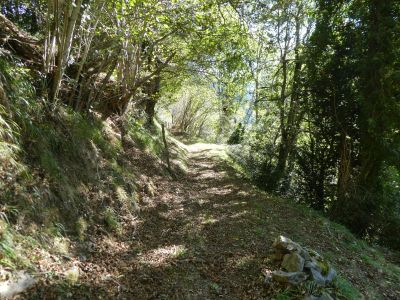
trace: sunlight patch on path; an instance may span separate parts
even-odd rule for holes
[[[139,260],[142,264],[154,266],[159,266],[167,264],[172,260],[184,255],[187,251],[187,248],[183,245],[170,245],[172,246],[159,247],[161,248],[154,249],[144,254],[142,254]]]
[[[205,190],[205,193],[216,196],[217,195],[221,196],[226,195],[228,195],[232,193],[233,191],[233,189],[229,188],[219,188],[213,187]]]
[[[222,144],[223,145],[215,144],[197,143],[196,144],[188,145],[186,147],[188,151],[193,152],[210,151],[221,152],[225,151],[227,146]]]

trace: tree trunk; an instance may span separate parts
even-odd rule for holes
[[[255,119],[255,124],[258,124],[259,120],[259,84],[258,73],[257,73],[255,81],[255,88],[254,101]]]
[[[288,143],[287,129],[285,119],[285,113],[286,91],[287,88],[288,66],[287,56],[289,33],[287,28],[286,30],[284,41],[284,48],[279,51],[281,51],[280,58],[282,66],[282,80],[280,88],[280,94],[278,102],[279,109],[280,131],[279,153],[278,154],[277,163],[273,171],[270,175],[269,181],[267,183],[267,189],[272,190],[276,189],[279,182],[284,175],[288,153],[288,148],[287,141]],[[278,38],[280,41],[280,23],[278,26]]]
[[[49,92],[49,99],[51,103],[57,98],[61,83],[64,73],[69,57],[71,49],[74,33],[75,26],[81,9],[82,0],[76,0],[74,5],[70,4],[72,8],[65,6],[63,32],[59,39],[56,67],[52,75],[51,86]]]
[[[298,15],[296,17],[296,30],[295,34],[296,38],[295,45],[295,64],[293,72],[291,93],[289,107],[287,114],[285,110],[286,95],[288,76],[287,47],[289,33],[286,30],[285,39],[285,46],[281,53],[282,69],[282,76],[283,76],[279,101],[280,117],[280,124],[281,138],[279,146],[278,161],[270,180],[269,185],[269,189],[275,189],[279,183],[280,180],[285,176],[287,167],[287,162],[297,139],[298,132],[303,113],[299,111],[300,103],[299,104],[300,96],[300,83],[299,81],[302,63],[300,57],[300,26],[301,26],[299,17],[300,11],[298,11]]]
[[[147,99],[145,103],[145,112],[147,116],[147,123],[148,125],[152,125],[155,114],[155,108],[159,95],[161,83],[161,75],[159,71],[149,82],[145,89],[147,95]]]
[[[337,200],[334,204],[332,208],[332,213],[334,217],[340,220],[343,213],[349,209],[349,204],[351,193],[351,170],[351,144],[348,138],[346,133],[342,132],[341,134],[340,151],[340,157],[338,169],[337,197]]]

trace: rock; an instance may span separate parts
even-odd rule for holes
[[[320,285],[324,286],[329,283],[333,281],[333,280],[336,276],[336,270],[329,265],[321,256],[317,256],[313,255],[315,256],[309,261],[306,261],[304,266],[305,270],[309,272],[311,274],[311,278],[317,283]]]
[[[276,253],[284,254],[288,254],[293,252],[297,252],[305,261],[311,260],[311,257],[307,250],[306,250],[299,245],[299,244],[294,242],[290,239],[283,236],[279,236],[274,242],[272,246],[274,248],[275,248]],[[274,255],[278,258],[277,254]]]
[[[316,268],[310,268],[311,278],[318,284],[322,286],[324,286],[333,281],[333,280],[336,276],[336,270],[331,267],[330,268],[327,275],[325,276]]]
[[[21,272],[16,273],[14,277],[6,281],[0,283],[0,298],[3,299],[10,299],[14,297],[18,294],[28,289],[33,286],[36,282],[36,280],[31,276],[23,271],[19,271]]]
[[[288,283],[296,285],[306,280],[307,278],[308,277],[306,273],[302,272],[289,272],[279,271],[276,271],[272,272],[272,279],[275,281],[283,283]]]
[[[272,253],[270,256],[271,259],[276,262],[281,262],[286,254],[281,252],[277,252],[279,251]]]
[[[285,255],[281,266],[282,268],[289,272],[302,272],[304,267],[305,260],[301,255],[296,252],[293,252],[293,253]]]
[[[308,251],[303,248],[301,252],[300,251],[300,255],[304,258],[306,262],[311,260],[312,258],[309,253]]]
[[[312,259],[318,260],[316,261],[320,261],[323,260],[322,256],[317,252],[313,250],[309,250],[308,253],[310,257],[310,261]]]
[[[288,238],[280,236],[273,242],[274,253],[272,254],[272,258],[279,261],[282,261],[281,266],[284,271],[274,271],[268,276],[266,276],[267,280],[271,279],[278,282],[285,283],[298,284],[304,281],[309,277],[317,284],[321,286],[325,286],[331,282],[336,276],[336,272],[323,257],[316,252],[302,247]],[[329,293],[325,298],[318,297],[314,299],[331,300]]]
[[[334,268],[330,267],[328,274],[326,276],[326,283],[328,283],[332,282],[335,278],[337,274],[336,270]]]
[[[283,251],[285,251],[288,253],[295,251],[298,251],[300,254],[303,250],[304,251],[300,245],[287,238],[283,236],[279,236],[274,242],[272,246],[273,247],[276,249]]]
[[[322,273],[322,270],[315,259],[311,259],[311,260],[305,262],[304,268],[309,269],[309,270],[314,269],[321,273]]]
[[[325,286],[325,278],[321,273],[321,272],[316,269],[312,268],[310,270],[312,280],[316,282],[318,284],[322,286]]]
[[[268,269],[263,270],[262,272],[264,276],[264,282],[267,286],[268,285],[271,283],[272,279],[272,272]]]

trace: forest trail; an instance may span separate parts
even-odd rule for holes
[[[1,0],[0,5],[0,297],[21,291],[17,299],[304,299],[305,294],[335,299],[400,299],[400,87],[398,67],[400,63],[400,1],[320,1],[316,0],[232,1],[199,0],[87,1]],[[304,265],[296,255],[286,257],[285,262],[298,258],[298,268],[273,264],[270,253],[273,241],[280,236],[285,236],[309,250],[317,251],[326,261]],[[280,274],[282,282],[289,276],[302,277],[301,284],[290,286],[278,283],[279,272],[267,283],[264,277],[281,267],[286,270],[305,270],[307,274]],[[328,262],[337,272],[337,280],[322,288],[325,281],[311,278],[329,273]],[[174,137],[191,141],[225,142],[233,146],[205,144],[182,145]],[[268,194],[252,185],[252,179],[272,193]]]
[[[380,286],[376,279],[382,277],[356,258],[354,253],[344,249],[342,242],[350,243],[344,236],[329,228],[329,224],[308,211],[302,210],[285,200],[269,196],[253,186],[227,163],[224,146],[202,144],[188,146],[189,172],[176,180],[163,176],[152,177],[156,187],[156,194],[152,197],[143,197],[140,204],[141,208],[138,218],[130,227],[128,235],[93,238],[93,245],[97,246],[79,266],[81,273],[80,284],[66,293],[73,299],[269,299],[278,287],[266,287],[262,273],[264,269],[275,270],[279,268],[267,257],[272,243],[278,235],[284,235],[325,255],[330,253],[339,274],[347,278],[363,292],[368,293],[367,289],[389,291],[384,286]],[[41,299],[53,299],[49,294],[61,287],[48,286],[37,295]],[[395,299],[399,291],[390,287],[388,297]]]
[[[261,270],[265,263],[269,246],[274,237],[280,233],[273,220],[277,214],[272,203],[261,201],[265,196],[243,180],[222,158],[225,151],[224,146],[201,144],[188,146],[189,158],[188,174],[176,181],[157,180],[157,196],[142,206],[140,217],[144,222],[137,228],[140,253],[128,263],[135,266],[132,272],[123,279],[123,284],[130,290],[129,294],[138,299],[212,299],[216,298],[239,299],[249,298],[260,299],[265,292]]]

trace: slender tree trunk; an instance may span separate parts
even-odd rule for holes
[[[272,189],[276,188],[280,180],[285,176],[287,167],[287,162],[297,139],[298,132],[301,120],[304,112],[299,111],[300,103],[299,104],[300,96],[300,83],[299,81],[302,63],[300,57],[300,20],[299,16],[301,8],[299,6],[299,10],[295,20],[296,24],[295,39],[295,63],[293,71],[291,94],[287,113],[285,105],[288,81],[288,67],[287,57],[289,33],[286,29],[286,31],[284,40],[285,46],[281,52],[282,70],[282,79],[279,103],[280,129],[281,138],[279,148],[277,163],[269,183],[269,188]]]
[[[99,17],[98,15],[92,27],[90,23],[88,27],[89,34],[87,35],[85,44],[82,56],[80,57],[78,70],[74,80],[69,101],[68,101],[71,107],[73,104],[73,98],[76,93],[76,89],[79,83],[83,69],[84,66],[87,60],[88,55],[91,48],[92,41],[95,35],[96,29],[99,21]],[[97,7],[95,8],[101,10],[102,6],[101,7]],[[84,35],[83,32],[82,35]]]
[[[255,90],[254,101],[255,119],[255,123],[258,124],[259,120],[259,85],[258,72],[255,79]]]
[[[74,33],[75,26],[81,9],[82,0],[76,0],[73,6],[72,4],[69,5],[65,4],[64,11],[64,22],[62,35],[58,38],[60,38],[59,44],[58,42],[59,50],[57,56],[57,64],[52,77],[52,84],[49,93],[49,98],[50,102],[54,102],[58,95],[61,83],[64,73],[69,57],[71,49]]]
[[[340,158],[338,172],[337,197],[338,197],[337,203],[333,209],[333,214],[339,217],[340,214],[342,214],[345,207],[348,207],[347,203],[349,199],[351,191],[350,192],[351,169],[351,144],[347,137],[347,134],[344,132],[341,133],[340,154]]]
[[[280,131],[280,137],[279,150],[278,154],[277,163],[270,177],[269,182],[267,182],[267,188],[270,190],[274,190],[277,186],[283,175],[285,171],[288,154],[288,150],[287,146],[288,140],[286,124],[285,117],[285,108],[287,83],[288,71],[288,65],[287,56],[289,33],[287,27],[284,40],[284,45],[283,50],[281,47],[281,53],[280,57],[282,68],[282,81],[280,87],[280,94],[278,102],[279,109]],[[278,25],[278,38],[280,41],[280,25]]]
[[[155,62],[155,70],[159,70],[155,75],[154,77],[150,79],[148,85],[145,90],[147,95],[147,100],[145,104],[145,110],[147,117],[147,121],[148,125],[152,125],[155,114],[155,108],[159,95],[161,84],[161,77],[160,62],[156,57]]]

